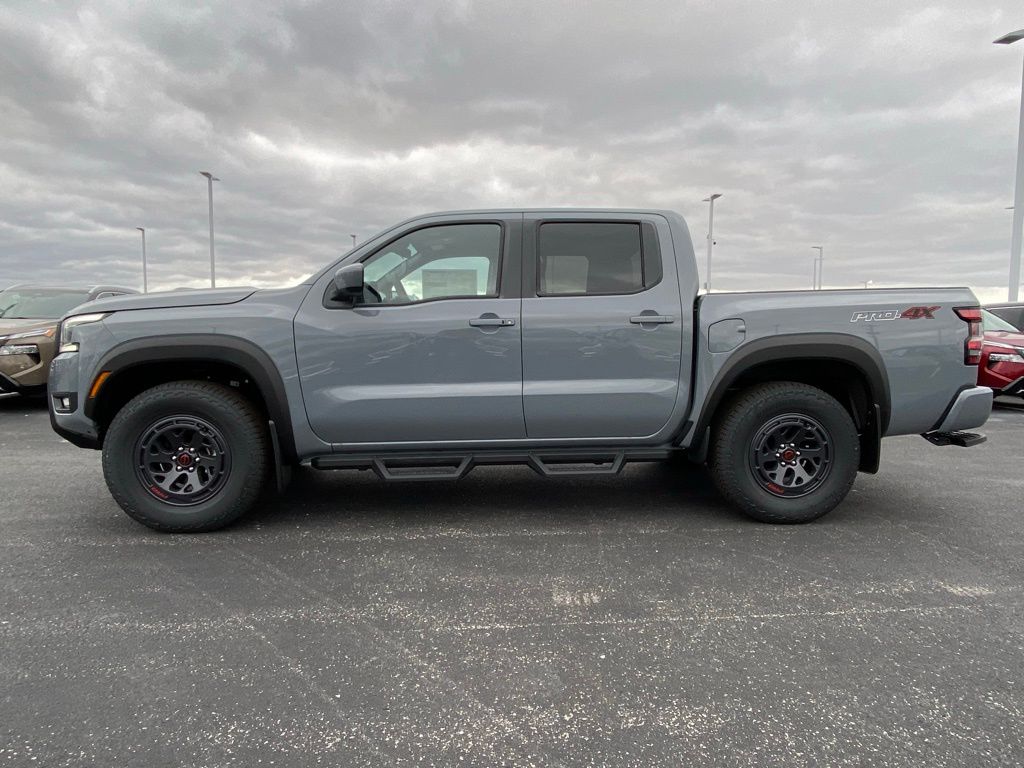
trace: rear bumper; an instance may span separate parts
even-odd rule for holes
[[[946,433],[974,428],[983,425],[987,420],[991,412],[993,399],[993,392],[989,387],[975,386],[961,391],[955,398],[941,422],[933,431]]]

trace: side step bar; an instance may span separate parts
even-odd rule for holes
[[[556,449],[533,451],[496,450],[467,453],[446,452],[426,453],[348,454],[342,453],[316,457],[309,461],[309,465],[318,470],[333,470],[346,469],[371,470],[383,480],[390,481],[419,480],[455,480],[464,477],[477,466],[526,465],[542,476],[551,477],[586,475],[617,475],[628,462],[665,460],[675,452],[670,448],[629,448],[618,449]]]
[[[961,447],[971,447],[986,442],[987,438],[985,435],[981,434],[962,431],[955,431],[951,432],[933,432],[922,434],[925,439],[937,446],[944,446],[953,445]]]

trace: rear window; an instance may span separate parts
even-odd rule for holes
[[[549,222],[540,224],[538,240],[538,295],[603,295],[636,293],[660,280],[660,263],[652,270],[650,254],[645,258],[641,224],[636,222]]]

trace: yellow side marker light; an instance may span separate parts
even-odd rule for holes
[[[102,371],[96,378],[89,392],[89,399],[94,399],[97,395],[102,386],[112,373],[109,371]]]

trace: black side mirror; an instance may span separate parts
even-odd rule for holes
[[[354,303],[363,296],[364,288],[364,267],[362,262],[341,267],[336,272],[333,278],[333,282],[335,293],[334,298],[339,301],[349,301]]]

